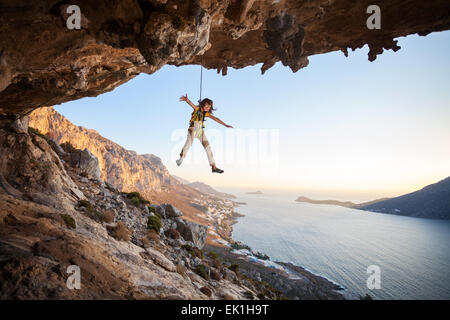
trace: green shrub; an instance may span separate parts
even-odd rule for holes
[[[160,229],[162,226],[161,219],[157,216],[151,216],[148,218],[147,227],[148,229],[153,230],[157,233],[159,234],[160,230]]]
[[[209,251],[207,254],[207,256],[213,260],[218,260],[219,258],[217,254],[215,252]]]
[[[190,246],[191,245],[186,244],[181,247],[186,250],[192,257],[199,257],[197,258],[203,259],[203,253],[199,248]]]
[[[233,264],[231,265],[227,268],[235,272],[236,273],[240,272],[239,271],[239,267],[237,264]]]
[[[196,268],[196,273],[202,277],[207,280],[209,280],[209,275],[207,266],[203,265],[204,264],[199,264]]]
[[[132,197],[130,201],[133,206],[138,207],[139,207],[141,203],[140,199],[136,198],[138,197]]]
[[[231,248],[235,249],[236,250],[246,249],[250,251],[251,251],[251,248],[248,246],[241,243],[236,242],[231,244]]]
[[[157,213],[156,212],[156,208],[154,208],[154,207],[149,205],[148,208],[149,212],[151,212],[157,215],[161,218],[159,214]]]
[[[60,215],[64,221],[67,227],[74,229],[76,228],[76,223],[73,217],[67,214],[60,214]]]
[[[262,260],[268,260],[270,259],[269,256],[260,252],[258,252],[254,254],[254,256]]]
[[[39,131],[38,129],[32,127],[28,127],[28,133],[30,134],[34,134],[39,136],[47,141],[49,140],[48,136],[47,136]]]
[[[251,300],[254,300],[254,295],[251,291],[247,291],[244,293],[247,298]]]
[[[211,252],[208,252],[207,256],[212,260],[215,267],[218,268],[221,266],[221,261],[219,257],[216,253],[209,251]]]
[[[87,213],[88,217],[94,220],[95,221],[100,223],[104,221],[103,216],[99,211],[95,210],[91,211],[88,211]]]
[[[71,153],[77,150],[71,143],[67,141],[68,142],[61,143],[60,145],[63,149],[65,152],[70,153]]]
[[[128,197],[127,198],[131,199],[132,198],[138,198],[138,199],[142,198],[140,194],[140,193],[135,191],[135,192],[126,193],[124,194]]]
[[[193,248],[193,249],[195,256],[201,259],[203,259],[203,251],[200,249],[196,247]]]
[[[131,204],[137,207],[139,207],[142,205],[147,205],[151,202],[143,198],[141,194],[139,192],[135,191],[135,192],[126,193],[122,193],[129,199],[130,199]]]
[[[194,255],[193,252],[193,247],[187,244],[180,246],[192,255]]]
[[[87,216],[95,221],[100,222],[98,223],[103,222],[103,216],[100,212],[96,210],[92,204],[87,200],[81,200],[78,202],[78,206],[86,208],[85,213]]]
[[[84,207],[89,211],[93,211],[94,209],[93,205],[87,200],[79,200],[78,205],[80,207]]]

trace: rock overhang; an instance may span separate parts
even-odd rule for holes
[[[397,51],[399,47],[395,38],[412,34],[426,35],[430,32],[448,30],[450,26],[450,2],[446,0],[423,1],[415,0],[382,0],[378,1],[322,0],[297,1],[293,0],[219,0],[152,0],[92,1],[82,0],[66,1],[44,0],[37,2],[5,0],[0,5],[0,116],[14,119],[38,107],[57,104],[110,91],[141,73],[154,73],[166,64],[176,65],[201,64],[206,68],[227,74],[227,67],[240,68],[261,63],[263,73],[279,60],[295,72],[308,65],[308,56],[341,50],[347,55],[347,50],[369,46],[369,60],[373,60],[386,49]],[[368,7],[374,3],[380,8],[381,29],[367,28]],[[71,15],[67,10],[70,5],[76,5],[80,10],[80,30],[68,28],[67,21]]]

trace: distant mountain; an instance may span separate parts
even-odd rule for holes
[[[234,195],[229,194],[221,192],[220,192],[216,190],[210,186],[202,182],[193,182],[186,184],[186,185],[197,190],[198,191],[205,193],[206,193],[220,197],[225,198],[231,199],[236,198]]]
[[[450,177],[449,177],[437,183],[429,185],[420,190],[401,196],[361,207],[358,208],[362,210],[415,217],[441,219],[450,219]]]
[[[126,149],[114,142],[105,138],[94,130],[75,125],[51,107],[36,109],[30,116],[30,120],[29,125],[47,135],[57,143],[68,142],[78,149],[87,149],[98,158],[99,164],[101,179],[115,185],[119,190],[128,192],[135,191],[139,191],[150,200],[152,191],[162,191],[165,187],[180,184],[176,179],[172,177],[160,158],[152,154],[147,154],[139,155],[134,151]]]
[[[299,202],[303,202],[315,204],[335,205],[345,207],[358,209],[365,206],[383,201],[384,201],[390,198],[384,198],[373,200],[368,202],[360,203],[354,203],[350,201],[328,200],[314,200],[304,196],[300,196],[294,201]]]
[[[191,182],[178,176],[172,174],[172,177],[176,179],[176,180],[182,184],[188,184]]]
[[[258,190],[259,191],[247,192],[247,194],[263,194],[263,192],[262,192]]]

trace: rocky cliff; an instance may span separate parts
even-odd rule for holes
[[[37,107],[48,106],[88,96],[95,96],[111,90],[143,72],[151,74],[165,65],[199,64],[226,73],[227,67],[240,68],[261,63],[263,72],[279,61],[295,71],[308,65],[308,56],[339,50],[347,55],[347,50],[369,45],[369,60],[373,60],[386,49],[399,50],[395,38],[412,34],[425,35],[434,31],[448,30],[450,26],[450,4],[448,0],[380,0],[376,2],[381,11],[381,29],[368,29],[366,22],[370,15],[366,11],[373,1],[365,0],[310,0],[306,1],[290,0],[220,0],[123,0],[119,1],[99,0],[95,1],[81,0],[70,1],[44,0],[38,3],[27,1],[8,0],[0,2],[0,115],[13,119]],[[77,16],[81,29],[68,29]],[[77,5],[79,15],[74,17],[69,5]]]
[[[30,126],[47,135],[57,143],[60,144],[68,142],[78,149],[87,149],[97,157],[99,164],[101,179],[115,185],[118,189],[126,192],[139,191],[149,198],[152,191],[161,191],[164,186],[179,184],[177,180],[171,176],[163,164],[160,158],[151,154],[139,155],[134,151],[127,150],[121,146],[101,136],[94,130],[84,128],[73,124],[63,116],[50,107],[36,109],[30,116]]]

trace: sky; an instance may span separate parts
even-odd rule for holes
[[[386,51],[373,62],[367,60],[368,46],[349,53],[348,59],[340,51],[309,57],[309,66],[294,73],[279,62],[262,76],[258,65],[236,70],[229,67],[227,76],[218,75],[216,70],[203,70],[203,96],[212,99],[216,108],[214,115],[235,128],[226,128],[208,118],[205,124],[205,132],[211,144],[218,168],[225,170],[223,174],[212,174],[204,150],[197,139],[180,168],[174,163],[186,139],[188,123],[192,109],[178,98],[185,93],[195,103],[199,98],[200,66],[166,67],[151,75],[142,74],[112,91],[93,98],[84,98],[54,107],[75,124],[96,130],[104,137],[140,154],[151,153],[161,157],[169,172],[190,181],[201,181],[216,187],[228,188],[310,190],[346,192],[351,199],[401,195],[450,176],[450,31],[420,37],[415,35],[399,38],[400,51]]]

